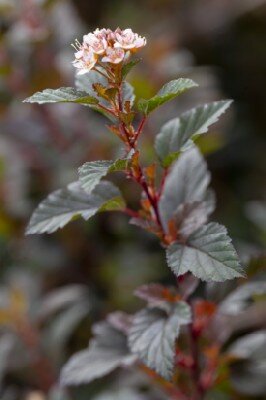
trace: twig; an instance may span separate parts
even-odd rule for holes
[[[105,111],[106,112],[110,113],[111,115],[116,116],[116,113],[112,110],[106,107],[101,104],[96,105],[101,109]]]
[[[190,368],[191,373],[191,377],[194,384],[195,392],[195,394],[193,400],[203,400],[204,396],[204,389],[201,384],[200,379],[201,372],[200,369],[199,359],[198,342],[198,335],[194,332],[193,327],[193,323],[189,325],[191,351],[193,359],[193,364],[191,370]]]
[[[138,138],[143,129],[145,123],[147,119],[147,118],[148,117],[144,116],[141,121],[137,130],[135,134],[135,138],[134,142],[137,143]]]

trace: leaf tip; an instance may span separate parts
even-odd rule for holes
[[[192,87],[199,87],[200,85],[198,83],[191,79],[189,79],[191,86]]]

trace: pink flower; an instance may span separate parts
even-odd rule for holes
[[[108,35],[113,32],[111,30],[111,29],[102,28],[102,29],[97,28],[93,33],[97,36],[97,37],[102,38],[108,39]]]
[[[124,50],[120,48],[116,48],[108,47],[106,51],[106,56],[102,58],[103,63],[104,62],[108,62],[114,64],[118,64],[124,60],[125,54]]]
[[[91,70],[96,64],[99,61],[115,64],[118,64],[124,61],[130,56],[130,52],[133,52],[146,45],[146,39],[133,32],[129,29],[122,30],[118,28],[114,31],[107,29],[97,29],[93,32],[83,36],[83,44],[79,43],[77,40],[73,46],[76,50],[75,57],[73,64],[79,70],[78,74],[83,74]]]
[[[115,40],[114,47],[117,48],[121,48],[125,50],[135,50],[139,48],[144,47],[146,44],[146,38],[140,36],[136,33],[133,33],[132,29],[127,29],[120,31],[122,30],[118,28],[115,32]]]
[[[94,67],[97,62],[98,56],[93,52],[92,48],[86,45],[87,44],[82,44],[82,45],[76,41],[75,47],[77,51],[75,54],[75,59],[73,62],[74,67],[75,67],[79,70],[78,74],[83,74],[89,71]]]
[[[87,44],[93,51],[95,53],[99,55],[103,55],[105,52],[108,46],[106,38],[106,33],[101,30],[97,30],[93,32],[95,33],[88,33],[90,34],[84,36],[83,39],[83,43]]]

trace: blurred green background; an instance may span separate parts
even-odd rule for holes
[[[0,300],[0,332],[5,341],[0,347],[0,365],[1,399],[8,400],[19,399],[40,400],[37,393],[29,395],[30,390],[44,391],[56,381],[62,363],[74,352],[86,346],[89,338],[91,322],[104,317],[107,312],[117,309],[135,311],[139,304],[132,293],[139,284],[156,281],[170,283],[173,278],[165,263],[164,255],[156,239],[128,223],[127,218],[116,213],[95,217],[92,222],[76,221],[52,236],[24,236],[25,227],[33,209],[48,193],[76,179],[76,169],[87,160],[111,158],[120,151],[119,142],[107,132],[104,119],[86,108],[76,105],[37,106],[22,103],[23,99],[40,89],[73,85],[74,78],[72,41],[97,27],[130,28],[147,38],[148,44],[141,54],[143,60],[130,75],[129,80],[135,87],[137,97],[149,97],[166,81],[179,77],[191,77],[201,86],[168,105],[151,118],[142,141],[145,163],[154,157],[152,142],[162,123],[190,107],[206,102],[226,98],[235,99],[231,110],[199,143],[212,173],[212,185],[217,195],[217,209],[213,218],[227,226],[244,264],[249,266],[251,273],[265,269],[265,246],[266,194],[265,189],[266,167],[265,157],[266,105],[266,0],[144,0],[140,1],[104,0],[91,1],[77,0],[0,0],[1,25],[0,40],[0,274],[1,281]],[[19,341],[15,354],[8,334],[26,314],[29,325],[20,327],[27,337],[33,332],[35,347],[29,342],[25,355],[25,341]],[[41,342],[50,364],[48,376],[40,379],[40,373],[32,374],[32,366],[41,355],[36,355],[35,339]],[[50,294],[74,284],[71,302],[51,310],[47,304]],[[130,204],[135,206],[139,193],[135,186],[125,183],[118,177],[118,182]],[[93,388],[81,390],[78,399],[85,399]]]

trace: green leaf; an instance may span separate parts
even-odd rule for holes
[[[182,78],[177,80],[173,80],[164,85],[155,96],[148,100],[142,99],[138,102],[138,107],[139,111],[147,115],[159,106],[172,99],[180,95],[184,92],[191,88],[198,86],[193,80],[187,79]]]
[[[122,70],[122,78],[125,79],[128,74],[132,69],[135,66],[142,60],[140,59],[135,59],[123,65]]]
[[[94,97],[90,95],[83,91],[77,91],[76,89],[69,87],[63,87],[58,89],[45,89],[44,91],[35,93],[34,95],[24,100],[24,102],[33,103],[43,104],[48,103],[77,103],[85,105],[94,105],[98,103],[98,100]]]
[[[172,168],[166,179],[163,192],[159,202],[159,210],[163,225],[165,230],[168,231],[168,224],[169,220],[173,219],[176,212],[181,204],[206,201],[209,196],[209,193],[207,189],[210,181],[210,175],[207,169],[207,164],[197,148],[194,146],[181,155]]]
[[[93,331],[94,337],[90,342],[89,348],[74,355],[67,363],[64,367],[61,374],[61,383],[64,385],[76,385],[89,383],[95,379],[102,377],[108,374],[112,371],[120,366],[133,364],[136,358],[129,351],[127,344],[127,337],[105,321],[94,326]]]
[[[175,349],[175,343],[180,331],[180,325],[187,324],[191,321],[191,311],[189,306],[183,302],[178,302],[172,306],[172,310],[169,314],[164,310],[157,308],[148,308],[139,312],[134,316],[132,326],[129,332],[129,346],[132,352],[138,355],[142,362],[155,371],[164,378],[171,381],[174,367]]]
[[[217,122],[220,115],[224,113],[229,106],[231,105],[232,101],[228,100],[226,101],[220,101],[207,104],[195,108],[189,111],[184,113],[179,117],[171,120],[162,127],[160,132],[157,136],[155,142],[155,149],[164,166],[169,166],[179,153],[185,150],[191,143],[190,139],[207,132],[209,126]]]
[[[189,238],[185,244],[175,243],[169,246],[167,250],[167,259],[168,265],[177,276],[182,275],[190,271],[197,277],[205,281],[223,281],[237,277],[243,277],[244,273],[239,263],[238,257],[229,237],[227,233],[226,228],[216,223],[210,223],[200,228],[192,235]]]
[[[119,196],[113,198],[105,202],[98,210],[98,212],[115,211],[120,211],[125,208],[125,202],[123,198],[119,195]]]
[[[79,180],[83,189],[89,194],[91,193],[93,189],[97,186],[101,179],[103,177],[112,172],[121,171],[126,169],[129,161],[128,159],[119,159],[115,161],[97,161],[87,162],[79,168],[78,172],[79,174]]]
[[[28,234],[43,233],[51,233],[63,227],[75,217],[80,216],[87,220],[100,211],[109,211],[113,209],[117,210],[117,199],[120,198],[120,193],[117,187],[115,187],[111,182],[103,182],[99,183],[93,192],[89,195],[82,189],[79,182],[75,182],[62,189],[58,190],[52,193],[40,204],[31,217],[26,233]],[[121,201],[120,203],[120,207],[125,204]]]

